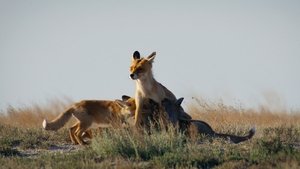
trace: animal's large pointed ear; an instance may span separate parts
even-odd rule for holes
[[[182,96],[181,98],[180,98],[177,100],[176,100],[175,104],[179,106],[180,106],[184,99]]]
[[[140,58],[140,53],[137,51],[136,50],[133,54],[133,60],[141,59]]]
[[[128,101],[126,100],[130,99],[130,96],[124,95],[122,95],[122,100],[124,101]]]
[[[156,52],[154,52],[150,54],[147,58],[148,61],[153,62],[154,59],[156,55]]]

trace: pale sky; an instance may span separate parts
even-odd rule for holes
[[[178,97],[185,97],[185,104],[193,103],[192,96],[202,97],[212,101],[222,99],[228,105],[242,104],[246,107],[252,107],[269,102],[273,106],[285,107],[289,110],[300,109],[300,0],[285,0],[201,1],[140,1],[80,1],[0,0],[0,109],[5,110],[9,104],[15,107],[37,103],[47,103],[48,100],[67,97],[75,101],[83,99],[112,99],[119,98],[123,94],[134,95],[135,87],[135,82],[129,78],[129,67],[132,54],[136,49],[144,56],[156,50],[157,54],[153,67],[155,78],[167,87]]]

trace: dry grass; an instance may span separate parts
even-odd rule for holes
[[[188,105],[187,112],[191,114],[194,119],[200,119],[209,123],[213,128],[221,130],[230,126],[233,127],[250,127],[254,126],[258,128],[262,128],[284,126],[300,126],[300,112],[275,111],[271,111],[267,106],[261,106],[257,109],[245,109],[242,107],[236,107],[224,105],[222,101],[216,102],[208,102],[204,100],[196,99],[196,103]]]
[[[44,118],[51,119],[52,119],[65,110],[71,103],[72,102],[68,99],[67,99],[63,101],[61,100],[53,100],[49,102],[47,106],[42,106],[35,104],[31,106],[25,106],[18,108],[14,108],[13,106],[9,106],[5,112],[0,113],[0,123],[16,127],[28,128],[32,128],[41,127],[42,122]]]
[[[196,99],[196,102],[187,105],[186,111],[191,114],[194,119],[199,119],[205,121],[211,125],[215,129],[221,131],[227,128],[241,128],[243,129],[252,127],[261,128],[281,126],[300,126],[300,112],[287,112],[271,111],[266,107],[261,106],[260,110],[250,109],[245,109],[242,107],[236,107],[224,105],[222,102],[210,102],[203,100]],[[63,100],[56,100],[50,101],[48,105],[44,106],[36,105],[18,108],[16,108],[9,106],[5,112],[0,113],[0,123],[18,127],[30,128],[41,127],[41,124],[44,118],[52,119],[71,105],[72,101],[69,99]]]
[[[69,106],[71,101],[67,100],[65,101],[57,100],[51,102],[45,106],[36,105],[19,108],[10,107],[4,112],[0,113],[0,165],[4,168],[125,168],[237,168],[299,168],[300,152],[300,112],[270,111],[267,107],[263,107],[257,110],[251,109],[245,109],[241,107],[234,107],[225,105],[221,102],[209,102],[201,100],[196,103],[187,106],[186,111],[192,115],[194,119],[199,119],[205,121],[209,124],[218,132],[242,135],[248,132],[251,127],[256,126],[257,132],[255,136],[250,140],[237,145],[228,143],[226,140],[216,139],[212,140],[204,136],[200,136],[193,139],[188,139],[182,133],[161,131],[149,135],[145,133],[144,135],[136,134],[132,131],[124,129],[118,130],[104,130],[104,132],[97,134],[93,140],[91,146],[75,148],[75,150],[69,151],[64,149],[65,146],[72,148],[71,141],[69,140],[67,127],[71,125],[68,124],[62,129],[57,132],[51,132],[43,130],[41,125],[44,118],[51,120]],[[56,153],[52,149],[58,147],[62,147],[62,153]],[[31,155],[27,157],[24,153],[37,152],[36,157]]]

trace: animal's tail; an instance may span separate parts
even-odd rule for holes
[[[58,116],[57,118],[50,122],[47,122],[47,121],[45,118],[42,124],[43,128],[46,130],[57,130],[64,126],[67,121],[71,118],[73,111],[74,113],[74,108],[71,108],[69,109]]]
[[[255,127],[252,127],[247,136],[237,136],[228,134],[216,133],[215,134],[216,138],[217,137],[228,139],[232,142],[237,144],[238,143],[251,139],[254,135],[256,131]]]

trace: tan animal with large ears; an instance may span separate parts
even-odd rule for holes
[[[151,99],[157,103],[161,103],[162,100],[166,98],[170,100],[175,102],[176,98],[174,94],[164,86],[160,83],[155,80],[153,76],[152,69],[152,64],[154,59],[156,55],[156,52],[154,52],[147,57],[145,58],[141,58],[140,53],[136,50],[133,54],[132,60],[130,68],[130,75],[131,79],[136,80],[136,90],[135,99],[136,103],[135,120],[135,125],[139,127],[141,120],[140,116],[142,112],[143,108],[144,100],[147,99]],[[191,117],[187,114],[184,115],[186,119],[191,119]]]
[[[95,128],[100,128],[98,127],[104,128],[114,126],[120,126],[125,120],[126,116],[129,116],[134,113],[134,108],[130,105],[132,102],[132,98],[127,101],[115,100],[116,101],[100,100],[84,100],[74,104],[68,109],[64,112],[60,114],[57,118],[48,123],[46,119],[42,123],[44,130],[57,130],[64,126],[67,121],[72,117],[70,116],[76,117],[77,121],[69,130],[71,140],[74,144],[78,144],[82,145],[87,144],[83,139],[84,135],[91,138],[90,129]]]

